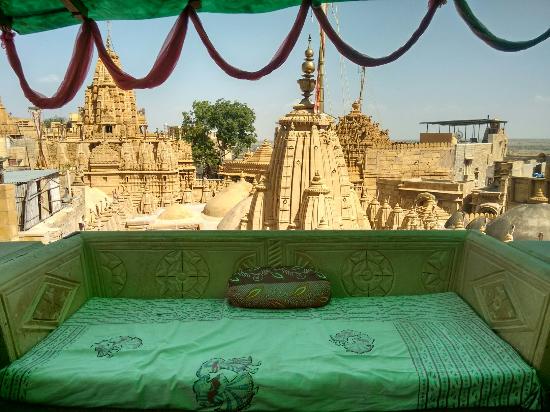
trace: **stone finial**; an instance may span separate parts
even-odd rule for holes
[[[407,219],[407,227],[405,227],[409,230],[415,230],[419,228],[418,217],[418,216],[415,209],[413,207],[409,212],[406,217]]]
[[[391,224],[391,228],[396,230],[400,229],[403,221],[403,210],[397,202],[395,206],[393,209],[393,216]]]
[[[537,186],[537,188],[533,196],[529,198],[529,202],[532,203],[547,203],[549,199],[545,196],[543,191],[541,185],[537,184],[539,182],[536,182]]]
[[[111,22],[109,19],[107,22],[107,31],[106,42],[105,46],[107,50],[112,50],[112,46],[111,31]]]
[[[248,225],[249,215],[249,213],[245,213],[245,215],[241,218],[240,223],[240,230],[246,230]]]
[[[480,226],[479,230],[482,234],[486,234],[486,230],[487,224],[489,219],[486,217],[484,217],[484,221],[482,225]]]
[[[378,229],[388,229],[388,224],[390,224],[389,219],[392,209],[387,198],[384,200],[377,217]]]
[[[512,225],[511,226],[503,241],[506,243],[512,242],[514,240],[513,235],[514,229],[515,231],[515,227],[516,226]]]
[[[455,230],[463,230],[465,229],[464,222],[464,215],[462,212],[462,218],[459,218],[457,221],[455,226],[454,227]]]
[[[323,217],[322,216],[317,227],[317,230],[328,230],[330,229],[328,224],[325,218]]]
[[[297,81],[302,92],[303,98],[299,105],[294,108],[298,108],[313,109],[314,106],[309,99],[312,93],[315,89],[316,80],[313,78],[313,74],[315,71],[315,66],[313,57],[314,55],[313,49],[311,47],[311,36],[309,36],[308,43],[308,47],[305,52],[305,58],[302,64],[302,71],[303,73],[302,78]]]
[[[367,214],[372,226],[374,227],[375,222],[378,211],[380,207],[380,204],[377,198],[378,197],[373,197],[373,198],[368,207]]]

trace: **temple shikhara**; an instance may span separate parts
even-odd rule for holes
[[[306,59],[302,67],[304,74],[298,81],[304,97],[294,110],[280,119],[275,134],[274,147],[266,177],[261,179],[253,189],[250,210],[242,217],[240,228],[253,230],[264,229],[278,230],[299,229],[311,230],[318,229],[367,229],[368,227],[356,193],[350,181],[341,146],[335,131],[335,126],[330,117],[322,113],[315,113],[313,104],[309,98],[316,85],[312,75],[315,69],[313,61],[313,50],[309,48],[305,51]]]
[[[100,189],[110,195],[123,186],[125,191],[130,194],[135,205],[139,206],[143,198],[150,197],[151,207],[166,206],[182,200],[184,188],[194,180],[195,172],[190,146],[182,140],[178,140],[168,135],[166,131],[154,133],[149,132],[144,109],[138,109],[134,91],[119,89],[102,62],[98,60],[91,85],[86,88],[84,105],[71,121],[70,127],[58,135],[46,132],[45,139],[50,164],[60,168],[66,165],[76,165],[76,179],[74,184],[82,184]],[[108,53],[116,64],[120,65],[118,56],[112,49],[109,37],[106,46]]]

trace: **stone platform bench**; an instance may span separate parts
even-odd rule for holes
[[[0,258],[0,367],[6,366],[26,353],[92,297],[153,299],[158,298],[223,298],[228,278],[237,270],[257,266],[297,265],[315,267],[330,279],[334,297],[411,295],[454,292],[470,305],[492,330],[516,349],[526,362],[535,368],[546,391],[550,388],[550,262],[539,257],[550,251],[550,242],[542,242],[532,249],[518,242],[503,243],[475,231],[448,231],[295,231],[197,232],[191,231],[147,232],[82,232],[48,245],[32,245],[9,258]],[[21,410],[48,410],[47,406],[20,405],[0,400],[0,408],[14,406]],[[535,248],[538,254],[528,252]]]

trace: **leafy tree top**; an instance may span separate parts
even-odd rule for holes
[[[237,155],[249,148],[256,140],[256,134],[254,126],[255,112],[244,103],[219,99],[213,103],[206,101],[194,101],[190,112],[183,112],[182,137],[192,145],[194,159],[211,172],[217,168],[226,156],[230,153]]]

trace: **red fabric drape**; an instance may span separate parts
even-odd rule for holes
[[[430,23],[438,7],[445,3],[446,0],[429,0],[429,5],[428,10],[417,29],[403,46],[392,53],[384,57],[378,58],[371,57],[356,50],[344,41],[333,28],[326,15],[320,7],[313,7],[313,11],[323,30],[339,52],[351,61],[361,66],[368,67],[374,67],[390,63],[396,60],[404,54],[413,46],[426,30]]]
[[[223,59],[210,40],[198,16],[194,10],[190,10],[190,17],[198,34],[206,48],[209,54],[218,66],[227,74],[235,78],[247,80],[257,80],[269,74],[281,66],[287,59],[290,53],[293,49],[298,39],[304,25],[311,2],[311,0],[303,0],[294,23],[290,31],[271,60],[262,68],[253,72],[242,70],[231,65]]]
[[[124,90],[151,88],[157,87],[166,81],[173,71],[180,57],[181,52],[186,35],[191,7],[187,6],[179,16],[165,40],[152,68],[146,76],[142,78],[136,78],[128,74],[121,69],[114,63],[106,49],[99,28],[95,22],[91,22],[91,28],[92,34],[99,56],[117,85]]]
[[[36,106],[51,109],[61,107],[73,98],[84,82],[90,65],[94,43],[104,64],[118,86],[125,90],[157,87],[163,83],[173,71],[179,59],[187,31],[190,18],[209,54],[220,68],[229,75],[238,79],[257,80],[275,70],[285,62],[296,43],[303,28],[312,0],[303,0],[292,28],[271,60],[262,69],[252,72],[239,69],[226,62],[212,44],[197,14],[191,6],[187,6],[179,16],[167,37],[149,73],[143,78],[136,78],[126,73],[114,63],[105,47],[97,23],[87,19],[82,25],[78,33],[70,63],[64,78],[55,94],[49,98],[33,90],[26,80],[14,42],[14,33],[10,30],[3,30],[1,37],[2,43],[6,49],[9,62],[20,81],[21,87],[26,97]],[[429,9],[418,28],[402,47],[386,57],[374,58],[358,52],[342,40],[334,30],[321,8],[315,7],[313,10],[323,30],[336,47],[339,52],[358,65],[370,67],[389,63],[404,55],[420,37],[429,25],[438,7],[445,3],[445,0],[429,0]]]
[[[91,25],[89,21],[85,21],[81,26],[77,35],[73,53],[63,80],[59,86],[55,94],[51,97],[47,97],[31,88],[26,78],[15,46],[14,39],[15,34],[10,30],[3,30],[0,36],[3,46],[6,50],[8,60],[11,66],[19,80],[21,87],[26,98],[36,106],[45,109],[52,109],[61,107],[72,100],[85,81],[90,65],[93,52],[93,43],[91,31]]]

